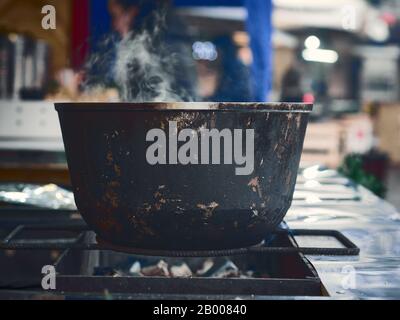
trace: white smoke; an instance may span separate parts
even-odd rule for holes
[[[193,99],[185,88],[177,82],[179,64],[184,60],[180,53],[176,52],[165,44],[159,40],[159,36],[165,28],[165,11],[155,13],[155,23],[152,29],[134,30],[129,33],[121,40],[114,44],[116,53],[114,66],[112,72],[113,79],[119,90],[120,100],[127,102],[161,102],[192,101]],[[105,59],[110,59],[109,55],[99,53],[90,58],[89,63],[108,63]]]
[[[117,46],[117,54],[114,72],[115,79],[117,84],[120,89],[121,99],[125,101],[134,102],[152,102],[157,101],[161,102],[172,101],[179,101],[186,100],[172,86],[174,80],[173,67],[174,61],[174,56],[167,57],[159,55],[150,48],[152,44],[152,39],[149,31],[145,31],[132,37],[128,34]]]

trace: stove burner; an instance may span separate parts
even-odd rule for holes
[[[180,258],[189,257],[216,257],[227,256],[240,255],[248,253],[254,248],[261,247],[264,243],[264,241],[259,244],[252,247],[240,248],[233,249],[213,250],[190,250],[186,251],[172,250],[154,250],[133,248],[131,247],[117,246],[109,243],[96,236],[96,240],[99,245],[104,249],[110,250],[123,253],[127,253],[131,254],[148,256],[167,257],[182,257]]]
[[[112,245],[97,237],[97,242],[86,243],[81,241],[85,232],[89,231],[86,225],[82,224],[56,225],[21,225],[14,228],[3,240],[0,244],[0,250],[38,250],[42,249],[55,250],[66,250],[70,249],[79,250],[108,250],[138,255],[176,257],[209,257],[222,256],[241,255],[249,253],[273,253],[277,254],[300,253],[312,255],[359,255],[359,248],[340,232],[333,230],[284,229],[280,228],[274,231],[272,235],[287,234],[294,237],[299,236],[322,236],[335,238],[343,247],[330,248],[314,247],[305,247],[293,246],[285,247],[269,246],[264,243],[249,247],[243,248],[220,250],[193,251],[153,250],[135,248]],[[24,232],[35,230],[45,231],[78,232],[79,236],[74,240],[66,241],[62,239],[51,241],[44,239],[36,239],[34,242],[27,239],[12,240]]]
[[[0,258],[4,267],[12,273],[0,278],[0,296],[11,290],[24,294],[30,290],[43,292],[40,286],[42,275],[37,273],[44,264],[42,258],[47,259],[49,255],[59,254],[50,262],[57,270],[57,290],[51,293],[73,299],[83,297],[104,298],[104,287],[116,298],[159,298],[186,297],[200,298],[205,296],[214,299],[233,297],[292,296],[319,296],[327,294],[317,273],[304,254],[315,255],[359,255],[359,248],[341,233],[333,230],[310,230],[290,229],[284,224],[262,243],[252,247],[224,250],[192,251],[179,251],[147,250],[114,246],[96,237],[80,219],[62,218],[53,215],[46,219],[39,219],[40,225],[29,219],[4,219],[3,230],[0,229]],[[243,271],[254,270],[259,276],[247,278],[238,277],[228,278],[209,277],[169,278],[154,276],[140,277],[122,274],[115,277],[96,273],[95,270],[105,269],[116,270],[113,262],[120,261],[157,261],[161,259],[182,262],[183,257],[186,262],[202,258],[225,259],[232,261]],[[324,243],[318,240],[322,238],[333,238],[336,244],[328,247],[313,247]],[[312,246],[304,247],[297,245],[302,236],[311,241]],[[21,263],[29,269],[27,278],[21,275]],[[30,221],[30,224],[15,224],[16,221]]]
[[[279,247],[266,245],[264,241],[256,245],[248,247],[231,249],[217,250],[190,250],[186,251],[170,250],[153,250],[133,248],[131,247],[117,246],[108,243],[97,236],[96,240],[99,246],[104,250],[112,250],[118,252],[140,255],[151,256],[176,257],[214,257],[240,255],[251,253],[273,253],[277,254],[300,253],[312,255],[346,256],[357,255],[359,254],[359,248],[340,232],[333,230],[328,230],[282,229],[277,229],[274,233],[274,235],[281,234],[290,234],[293,236],[325,236],[334,238],[344,246],[340,248],[298,247]]]

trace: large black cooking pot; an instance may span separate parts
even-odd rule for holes
[[[277,103],[59,103],[55,105],[59,115],[68,163],[77,207],[87,223],[104,242],[120,246],[148,249],[200,250],[241,247],[258,243],[281,222],[291,204],[308,117],[313,105]]]

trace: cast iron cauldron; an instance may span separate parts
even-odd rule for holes
[[[281,222],[291,204],[308,117],[313,105],[278,103],[183,103],[57,103],[67,159],[77,206],[86,222],[103,241],[118,246],[146,249],[177,250],[199,250],[222,249],[249,246],[259,242]]]

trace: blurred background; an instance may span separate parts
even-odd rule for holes
[[[177,0],[170,1],[88,0],[0,0],[0,182],[53,183],[68,187],[69,179],[57,115],[54,109],[53,101],[124,101],[113,71],[118,63],[118,52],[112,49],[132,30],[135,21],[160,5],[169,12],[166,24],[168,46],[162,50],[164,56],[178,57],[182,68],[176,72],[188,93],[183,100],[209,101],[277,101],[314,103],[314,109],[307,133],[302,158],[302,167],[317,165],[338,170],[400,208],[400,91],[399,65],[400,47],[400,0],[337,0],[333,1],[301,0]],[[53,22],[51,7],[56,15]]]

